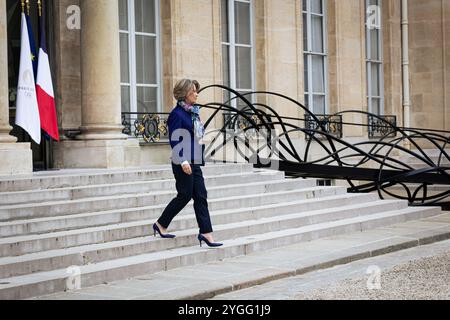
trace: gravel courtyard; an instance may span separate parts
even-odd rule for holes
[[[450,300],[450,240],[404,250],[327,269],[315,271],[295,277],[283,279],[248,289],[217,296],[214,300],[231,300],[235,299],[250,300]]]
[[[376,277],[369,280],[369,275],[363,278],[344,280],[330,287],[318,289],[313,291],[295,296],[295,299],[310,300],[330,300],[343,299],[352,300],[356,299],[371,300],[450,300],[450,247],[448,252],[434,257],[424,258],[394,267],[381,273],[380,282],[380,286],[377,287]]]

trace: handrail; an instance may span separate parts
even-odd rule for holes
[[[359,110],[349,110],[326,116],[331,117],[350,115],[366,116],[368,124],[359,124],[342,122],[343,126],[371,127],[369,122],[373,119],[377,126],[383,129],[379,136],[365,141],[351,143],[340,137],[329,133],[320,116],[314,114],[298,101],[278,93],[261,91],[243,94],[221,85],[212,85],[201,90],[218,89],[227,90],[231,97],[230,101],[210,103],[200,106],[214,111],[210,118],[206,121],[207,127],[222,113],[232,114],[220,130],[209,130],[210,142],[207,148],[207,156],[211,161],[227,161],[216,157],[225,151],[227,145],[232,144],[237,155],[256,166],[286,171],[288,175],[300,177],[313,177],[345,180],[350,184],[349,192],[358,192],[377,191],[381,199],[386,195],[408,200],[411,205],[437,205],[450,206],[450,157],[447,149],[450,143],[450,137],[445,130],[409,128],[398,127],[394,118],[389,118]],[[273,107],[259,103],[251,103],[251,97],[260,95],[276,97],[299,108],[305,115],[305,119],[282,116]],[[430,185],[441,185],[448,186],[447,190],[430,195]],[[246,106],[240,110],[233,107],[231,102],[237,98]],[[303,135],[308,139],[301,147],[295,142],[299,135]],[[254,143],[246,133],[251,131],[258,136],[258,143]],[[233,123],[246,123],[235,130],[226,130]],[[425,143],[435,150],[436,154],[432,156],[429,151],[422,148]],[[315,126],[308,128],[302,125],[310,117]],[[403,194],[398,194],[399,188],[403,190]],[[342,123],[339,121],[330,121],[330,123]],[[361,185],[361,181],[370,181]]]

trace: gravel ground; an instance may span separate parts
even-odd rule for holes
[[[450,300],[450,249],[447,253],[411,261],[405,264],[399,265],[387,270],[383,270],[380,275],[380,282],[376,281],[377,277],[374,277],[370,284],[375,289],[369,290],[368,283],[370,276],[353,279],[347,279],[326,287],[295,295],[294,299],[299,300]],[[378,282],[381,286],[377,286]]]

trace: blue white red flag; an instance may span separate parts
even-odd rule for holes
[[[55,102],[52,78],[47,50],[45,33],[45,18],[44,13],[40,16],[40,46],[38,64],[37,81],[36,86],[37,96],[41,125],[42,130],[46,132],[50,137],[57,141],[60,141],[58,126]]]

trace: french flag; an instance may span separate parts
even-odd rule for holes
[[[60,141],[58,126],[55,103],[53,86],[49,60],[47,52],[45,32],[45,18],[44,14],[45,10],[42,10],[42,14],[40,17],[40,46],[38,62],[38,66],[36,86],[36,91],[40,117],[41,127],[50,137],[57,141]]]

